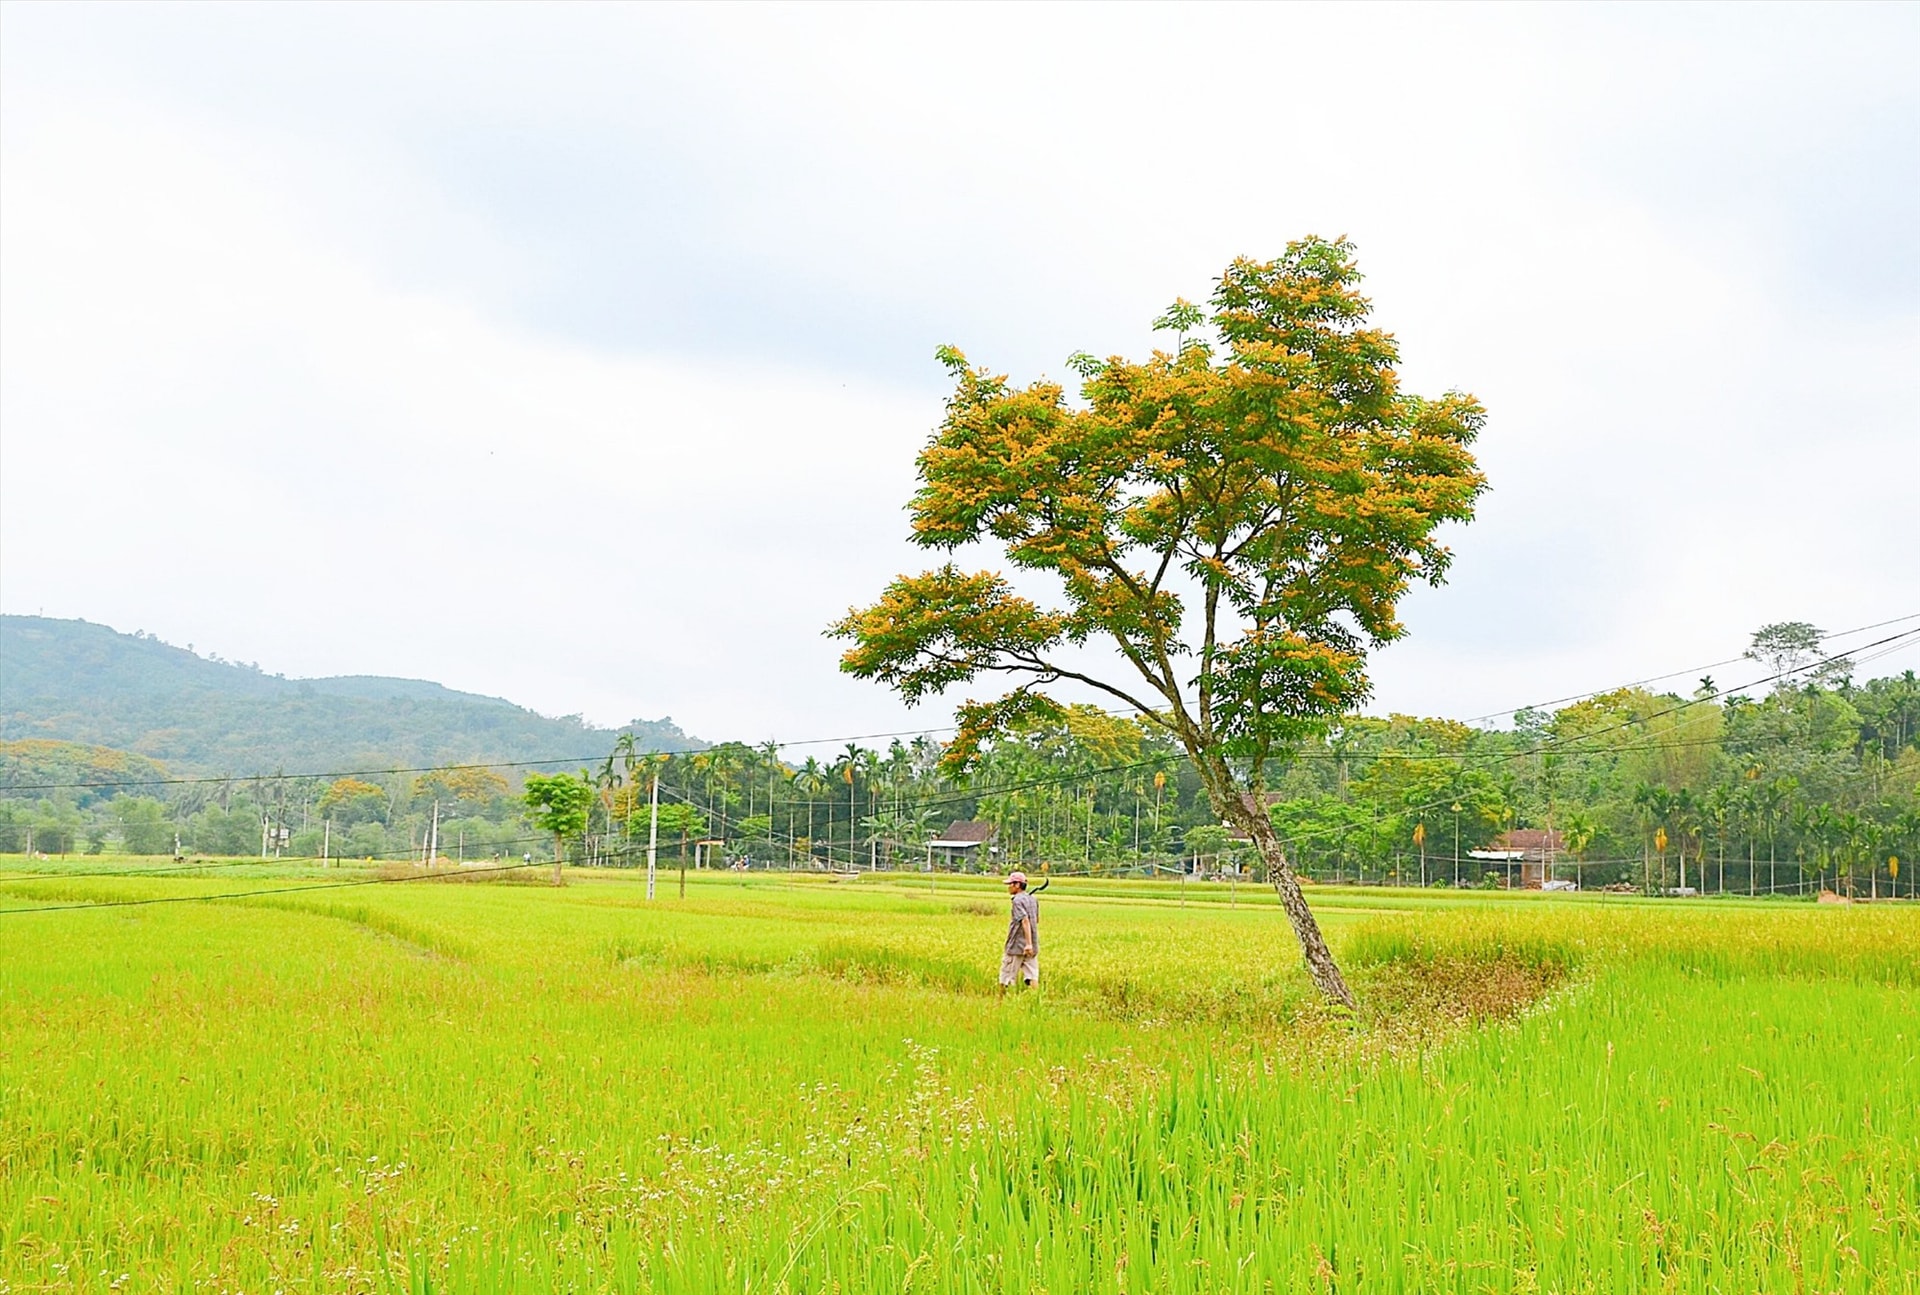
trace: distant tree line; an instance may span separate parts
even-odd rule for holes
[[[1157,728],[1089,706],[999,735],[963,780],[941,771],[942,745],[928,738],[794,759],[772,744],[724,743],[703,751],[656,755],[628,735],[595,767],[539,774],[532,785],[568,778],[581,786],[576,817],[543,820],[521,770],[468,767],[413,774],[160,781],[165,771],[141,756],[57,742],[0,742],[0,852],[166,854],[468,860],[560,854],[574,863],[629,867],[643,862],[651,826],[660,855],[832,870],[927,867],[929,846],[955,820],[986,819],[997,834],[967,865],[987,871],[1019,866],[1095,871],[1259,865],[1212,816],[1194,769]],[[1504,884],[1511,876],[1471,857],[1511,829],[1552,828],[1557,876],[1586,884],[1784,894],[1824,887],[1859,894],[1914,893],[1910,861],[1920,849],[1920,686],[1912,672],[1858,683],[1837,663],[1784,678],[1760,696],[1726,695],[1708,678],[1688,695],[1621,688],[1550,711],[1523,710],[1498,729],[1406,716],[1345,718],[1267,766],[1268,814],[1297,869],[1314,880],[1398,884]],[[1790,669],[1813,649],[1782,646],[1777,625],[1755,635],[1755,659]]]

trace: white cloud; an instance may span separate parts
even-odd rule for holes
[[[836,676],[821,625],[917,558],[901,541],[912,454],[939,413],[931,345],[950,340],[1024,378],[1078,350],[1142,350],[1146,319],[1241,252],[1263,254],[1305,231],[1352,234],[1414,390],[1473,389],[1493,411],[1482,454],[1494,486],[1446,588],[1408,600],[1413,637],[1379,661],[1382,707],[1468,715],[1731,655],[1758,622],[1796,616],[1838,628],[1920,608],[1907,531],[1920,460],[1920,319],[1910,226],[1912,137],[1915,22],[1790,10],[1780,20],[1473,9],[1183,9],[179,10],[14,10],[6,22],[0,239],[0,601],[142,627],[293,673],[404,672],[605,720],[667,711],[705,736],[823,736],[945,721]]]
[[[881,388],[768,365],[608,357],[538,339],[432,296],[395,290],[310,228],[301,210],[251,185],[164,124],[57,117],[9,155],[5,519],[7,609],[105,617],[295,674],[372,671],[428,676],[606,720],[671,711],[710,732],[793,733],[821,721],[822,697],[891,721],[884,699],[835,678],[820,627],[897,564],[898,504],[909,488],[913,434],[937,409]]]

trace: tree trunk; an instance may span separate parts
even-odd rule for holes
[[[1271,880],[1302,950],[1309,975],[1324,997],[1351,1009],[1356,1003],[1326,943],[1272,825],[1263,811],[1250,808],[1238,797],[1242,794],[1236,787],[1233,800],[1224,806],[1216,805],[1224,821],[1238,825],[1249,834],[1264,859]]]
[[[559,833],[555,833],[554,840],[554,864],[553,881],[556,886],[562,885],[563,840]]]

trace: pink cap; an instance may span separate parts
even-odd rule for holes
[[[1020,871],[1015,871],[1006,878],[1005,884],[1013,884],[1017,883],[1023,886],[1027,885],[1027,879],[1025,874]]]

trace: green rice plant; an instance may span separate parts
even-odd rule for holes
[[[1277,910],[1252,891],[1182,904],[1176,883],[1056,885],[1043,900],[1041,989],[1001,998],[995,985],[1006,900],[985,883],[695,876],[686,897],[645,901],[632,875],[578,874],[564,888],[413,883],[285,892],[362,874],[292,868],[245,883],[194,875],[8,881],[9,907],[63,886],[87,898],[167,899],[257,887],[277,895],[0,917],[0,1291],[1301,1291],[1913,1291],[1920,1266],[1920,1030],[1915,978],[1920,908],[1625,902],[1606,897],[1314,893],[1364,999],[1353,1018],[1317,1008]]]

